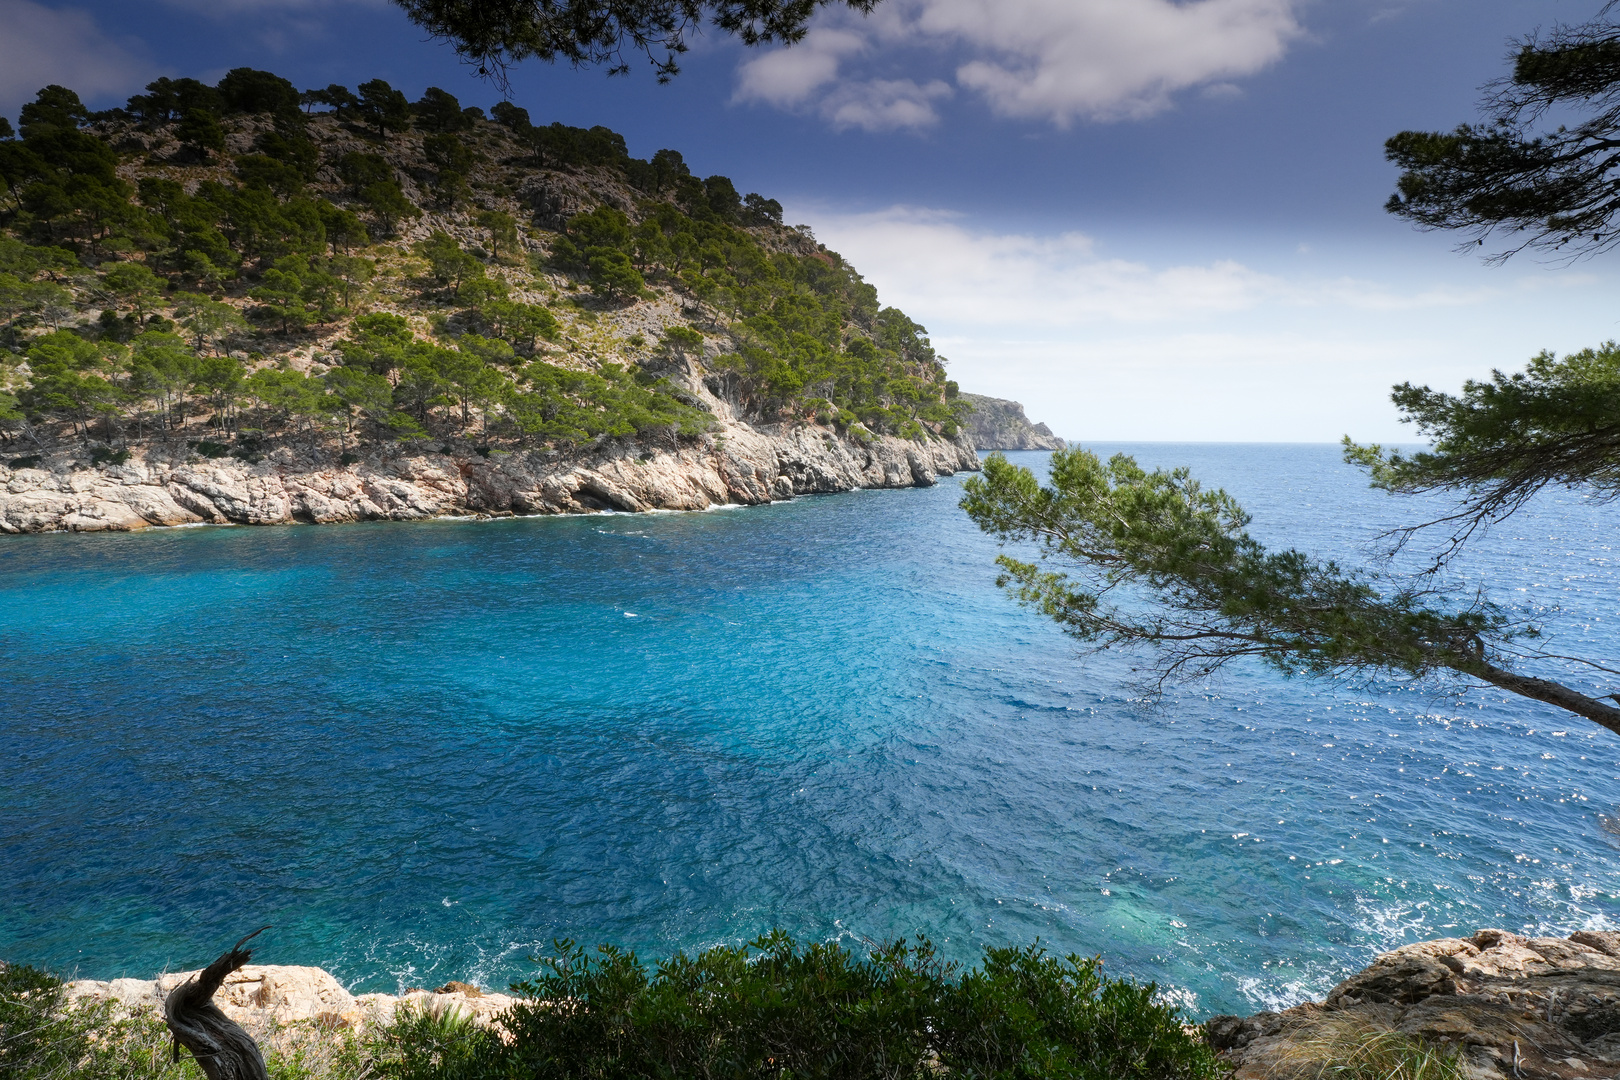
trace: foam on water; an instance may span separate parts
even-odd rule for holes
[[[266,921],[265,961],[324,965],[356,991],[520,979],[553,937],[616,941],[652,956],[750,938],[770,927],[848,944],[927,932],[950,958],[973,962],[982,946],[1040,941],[1055,953],[1098,954],[1197,1014],[1283,1006],[1320,994],[1383,948],[1491,924],[1534,933],[1612,926],[1620,891],[1619,762],[1612,736],[1553,710],[1491,691],[1293,680],[1250,666],[1148,704],[1132,686],[1131,658],[1076,658],[1076,644],[994,588],[996,549],[956,509],[961,477],[928,490],[854,492],[710,514],[625,515],[3,538],[0,563],[0,957],[103,977],[191,967]],[[1548,622],[1557,652],[1611,661],[1618,652],[1612,511],[1554,494],[1479,544],[1459,573]],[[1366,488],[1330,447],[1144,446],[1144,464],[1185,464],[1246,502],[1257,535],[1349,561],[1410,508]],[[1595,687],[1574,663],[1563,677]]]

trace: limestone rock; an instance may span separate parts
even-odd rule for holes
[[[965,424],[975,446],[984,450],[1057,450],[1066,448],[1066,441],[1054,435],[1045,423],[1031,424],[1019,402],[973,394],[961,394],[962,398],[974,407],[974,411],[966,417]]]
[[[115,531],[192,523],[277,524],[422,519],[451,514],[536,514],[701,509],[724,504],[759,504],[805,494],[933,485],[940,475],[978,468],[978,459],[967,439],[914,441],[882,436],[866,443],[811,424],[752,426],[724,418],[715,434],[677,448],[628,439],[608,441],[568,455],[539,450],[477,454],[470,445],[447,454],[438,447],[375,446],[363,461],[343,466],[330,452],[282,447],[255,463],[231,458],[200,459],[181,446],[138,448],[124,465],[91,467],[60,451],[36,468],[0,469],[0,532]]]
[[[1468,938],[1441,939],[1409,945],[1377,957],[1370,966],[1334,987],[1322,1004],[1308,1003],[1280,1013],[1214,1017],[1206,1024],[1207,1039],[1235,1069],[1238,1080],[1284,1080],[1316,1076],[1322,1050],[1338,1032],[1392,1032],[1459,1048],[1476,1080],[1564,1080],[1620,1076],[1620,933],[1582,931],[1565,938],[1528,938],[1498,929],[1485,929]]]
[[[330,1026],[349,1027],[392,1022],[402,1007],[416,1008],[437,1017],[456,1011],[483,1025],[491,1023],[519,999],[509,995],[487,992],[465,982],[452,982],[436,991],[415,991],[399,996],[383,994],[352,995],[329,973],[317,967],[249,965],[229,975],[213,999],[226,1015],[257,1036],[289,1025],[312,1021]],[[113,1002],[128,1011],[161,1014],[166,995],[198,972],[164,973],[153,980],[126,978],[107,981],[79,980],[67,984],[65,997],[70,1007],[83,1002]]]

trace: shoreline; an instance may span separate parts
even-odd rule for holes
[[[1565,938],[1530,938],[1499,929],[1483,929],[1466,938],[1442,938],[1411,944],[1377,956],[1368,966],[1339,983],[1323,1000],[1250,1016],[1219,1015],[1192,1026],[1231,1069],[1233,1080],[1306,1080],[1372,1051],[1446,1058],[1473,1080],[1592,1080],[1620,1075],[1620,931],[1578,931]],[[480,1026],[498,1025],[501,1013],[524,999],[455,980],[435,989],[411,988],[400,994],[352,994],[324,968],[251,964],[229,975],[215,998],[226,1015],[256,1034],[273,1039],[302,1024],[331,1033],[392,1024],[405,1008],[437,1018],[457,1014]],[[196,972],[174,972],[147,979],[75,980],[66,983],[64,999],[70,1009],[90,1002],[126,1014],[161,1015],[165,996]]]
[[[803,495],[933,486],[939,476],[980,469],[978,453],[965,437],[906,440],[891,436],[862,439],[810,424],[753,426],[729,419],[717,431],[673,450],[630,439],[609,440],[565,455],[553,450],[492,450],[488,447],[374,444],[362,456],[288,445],[241,457],[203,457],[181,443],[133,448],[124,462],[87,463],[82,448],[57,450],[16,468],[0,463],[0,532],[14,534],[115,531],[208,525],[338,524],[372,520],[482,519],[609,513],[687,512],[769,504]]]
[[[1452,1056],[1471,1080],[1589,1080],[1620,1075],[1620,931],[1577,931],[1564,938],[1530,938],[1499,929],[1482,929],[1467,938],[1443,938],[1410,944],[1380,955],[1367,967],[1339,983],[1321,1002],[1307,1002],[1279,1012],[1263,1011],[1248,1017],[1212,1016],[1204,1025],[1207,1040],[1234,1069],[1233,1080],[1305,1080],[1319,1076],[1322,1065],[1367,1058],[1377,1048]]]

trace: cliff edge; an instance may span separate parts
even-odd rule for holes
[[[1468,938],[1449,938],[1411,944],[1377,957],[1369,967],[1336,986],[1322,1003],[1306,1003],[1284,1011],[1212,1018],[1205,1027],[1209,1041],[1235,1069],[1235,1080],[1292,1080],[1325,1075],[1324,1067],[1343,1064],[1356,1049],[1379,1037],[1399,1036],[1459,1054],[1467,1075],[1478,1080],[1566,1080],[1620,1076],[1620,932],[1579,931],[1566,938],[1529,938],[1498,929],[1483,929]]]
[[[939,475],[979,468],[972,445],[963,439],[908,440],[885,436],[862,441],[813,424],[753,426],[729,419],[701,439],[673,450],[633,438],[611,440],[573,455],[545,449],[480,452],[470,444],[373,444],[358,461],[337,456],[328,448],[283,446],[257,460],[203,457],[184,444],[137,449],[124,462],[93,464],[83,451],[57,452],[21,467],[0,466],[0,532],[123,531],[164,525],[332,523],[366,520],[415,520],[457,514],[505,515],[701,509],[724,504],[756,505],[804,494],[933,485]]]
[[[976,447],[981,450],[1060,450],[1066,448],[1066,441],[1054,435],[1045,423],[1031,424],[1019,402],[963,392],[960,397],[972,405],[974,411],[966,416],[964,423]]]

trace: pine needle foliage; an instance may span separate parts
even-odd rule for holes
[[[999,584],[1094,647],[1138,648],[1149,657],[1150,685],[1201,678],[1240,658],[1256,658],[1289,675],[1375,674],[1416,679],[1451,672],[1564,708],[1620,734],[1620,709],[1559,683],[1511,671],[1519,643],[1539,637],[1536,627],[1516,623],[1477,593],[1448,590],[1428,576],[1400,576],[1369,570],[1349,570],[1294,549],[1272,551],[1248,534],[1249,517],[1228,493],[1204,488],[1186,469],[1146,471],[1126,454],[1104,461],[1079,447],[1052,455],[1049,485],[997,454],[986,461],[983,475],[966,481],[961,506],[982,529],[1002,541],[1035,545],[1036,562],[1001,555]]]

